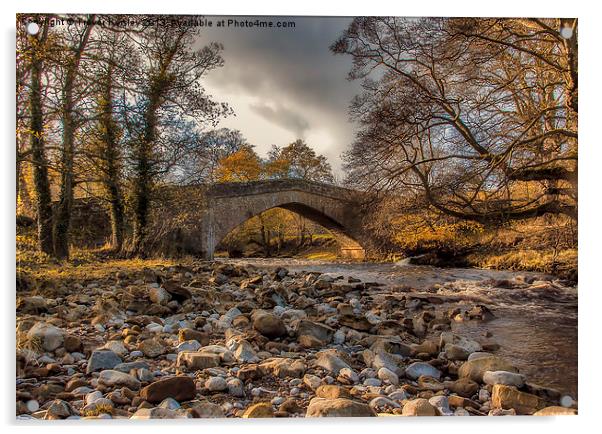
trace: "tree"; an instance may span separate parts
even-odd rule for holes
[[[250,145],[244,145],[237,151],[219,160],[215,176],[218,182],[246,182],[259,180],[262,173],[262,161]]]
[[[122,111],[127,106],[124,95],[131,82],[130,71],[135,69],[137,58],[135,50],[126,35],[107,29],[97,30],[96,38],[95,64],[88,79],[94,83],[94,116],[85,148],[85,160],[79,163],[93,175],[92,180],[99,183],[102,187],[101,198],[108,203],[109,213],[111,221],[111,246],[114,251],[121,251],[125,237],[125,207],[123,191],[125,137]]]
[[[141,58],[140,69],[134,73],[142,78],[136,83],[137,88],[132,97],[136,100],[130,109],[133,115],[127,121],[131,145],[132,179],[131,197],[133,204],[133,231],[131,251],[139,254],[145,238],[153,189],[158,177],[166,173],[175,163],[188,140],[177,134],[184,123],[215,122],[217,118],[229,112],[226,105],[213,102],[205,93],[200,81],[207,72],[222,65],[221,45],[213,43],[199,49],[194,48],[199,32],[198,28],[182,26],[169,17],[146,17],[145,21],[152,23],[132,36]]]
[[[203,183],[211,183],[217,181],[216,176],[220,161],[238,151],[245,146],[250,146],[246,139],[238,130],[232,130],[225,128],[221,128],[208,131],[195,135],[195,139],[190,141],[188,149],[186,150],[187,158],[183,159],[177,179],[178,183],[188,184]]]
[[[37,236],[39,250],[47,254],[53,255],[52,224],[52,211],[50,185],[48,173],[48,161],[46,152],[44,124],[45,124],[43,105],[43,82],[44,64],[48,57],[48,52],[52,43],[49,37],[48,17],[40,16],[42,24],[39,33],[35,35],[29,35],[25,37],[26,41],[18,55],[29,69],[29,92],[28,105],[29,127],[27,133],[29,135],[31,162],[33,166],[33,179],[36,201]],[[18,165],[23,156],[18,156]]]
[[[269,177],[278,178],[295,178],[320,182],[334,182],[331,167],[323,155],[317,155],[315,151],[302,140],[299,139],[284,147],[280,148],[276,146],[271,149],[266,167],[266,171]]]
[[[87,48],[94,25],[95,16],[91,15],[84,20],[82,25],[69,26],[64,39],[67,45],[62,53],[60,61],[62,69],[61,94],[59,108],[61,116],[62,132],[61,157],[61,186],[54,223],[53,233],[54,251],[55,256],[59,258],[69,258],[69,231],[74,195],[75,178],[74,169],[74,162],[76,150],[75,135],[82,121],[81,119],[76,119],[76,102],[82,99],[82,95],[76,95],[79,79],[79,70],[82,58]]]
[[[431,207],[444,214],[485,223],[531,218],[548,213],[576,216],[577,158],[576,102],[577,82],[576,43],[577,23],[572,21],[573,33],[568,42],[559,36],[560,26],[567,23],[561,20],[398,18],[381,17],[377,18],[356,18],[331,48],[335,53],[352,55],[353,67],[348,77],[362,80],[364,92],[352,101],[351,116],[361,127],[349,152],[345,155],[348,181],[375,192],[419,193]]]

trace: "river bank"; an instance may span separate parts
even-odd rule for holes
[[[20,419],[107,418],[244,417],[555,414],[576,412],[576,329],[569,320],[564,334],[550,321],[537,320],[530,325],[511,315],[521,305],[525,313],[545,305],[548,312],[576,319],[577,291],[543,275],[409,266],[405,264],[332,263],[291,260],[238,260],[207,262],[143,262],[129,267],[122,262],[83,265],[73,274],[47,272],[53,279],[22,277],[17,300],[17,414]],[[558,351],[554,366],[546,365],[544,358]],[[563,372],[564,382],[553,372]]]

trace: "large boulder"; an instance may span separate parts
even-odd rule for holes
[[[194,399],[196,392],[196,387],[193,379],[187,376],[177,376],[159,380],[143,388],[140,393],[140,396],[145,400],[152,403],[159,403],[167,398],[172,398],[178,401],[185,401]]]
[[[534,413],[538,410],[544,408],[545,404],[543,400],[537,396],[524,392],[519,391],[514,387],[501,384],[497,384],[493,386],[492,395],[492,408],[510,409],[514,409],[517,414],[529,415]]]
[[[305,417],[373,417],[377,415],[369,405],[361,403],[344,398],[329,399],[321,398],[313,398],[308,406]]]
[[[517,373],[517,369],[506,360],[496,356],[489,356],[466,361],[462,364],[458,370],[458,377],[463,378],[469,378],[474,381],[481,383],[483,382],[483,376],[486,371],[507,371]]]

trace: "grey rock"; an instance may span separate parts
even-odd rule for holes
[[[87,364],[86,373],[89,374],[96,371],[115,368],[118,365],[122,363],[121,358],[114,352],[110,350],[94,350]]]

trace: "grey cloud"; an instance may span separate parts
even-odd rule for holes
[[[206,79],[212,90],[214,98],[220,100],[220,93],[225,94],[250,96],[254,106],[247,107],[272,122],[298,134],[310,135],[313,130],[327,130],[337,144],[330,146],[318,143],[310,143],[316,150],[329,158],[333,167],[340,167],[339,155],[347,149],[353,138],[354,125],[348,119],[348,107],[352,98],[362,90],[359,82],[349,82],[346,78],[351,65],[351,58],[344,56],[334,56],[328,48],[346,28],[351,21],[349,17],[260,17],[260,19],[293,20],[297,23],[294,29],[247,29],[217,28],[207,29],[199,42],[217,41],[224,45],[225,66],[209,73]],[[242,133],[253,126],[245,125],[245,119],[237,118]],[[217,21],[222,17],[210,17]],[[273,139],[278,142],[278,133]]]
[[[297,113],[284,107],[279,105],[275,108],[266,104],[252,104],[250,107],[252,111],[258,114],[267,120],[292,132],[299,138],[303,138],[309,126],[307,120]]]

